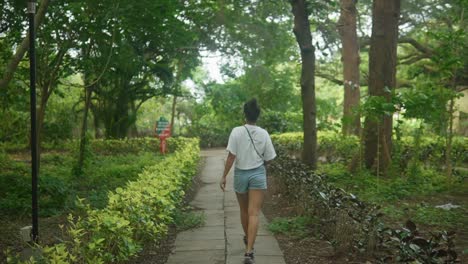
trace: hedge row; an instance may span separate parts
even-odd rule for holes
[[[325,161],[329,162],[342,161],[340,160],[348,161],[359,154],[359,138],[354,136],[345,137],[339,133],[331,131],[318,131],[318,144],[317,151],[320,157],[325,158]],[[401,155],[403,160],[407,161],[416,155],[422,161],[426,161],[438,163],[445,161],[445,153],[446,149],[444,140],[436,137],[423,136],[419,143],[419,149],[416,148],[415,139],[412,137],[403,137],[400,142],[395,141],[395,147],[399,144],[400,146],[399,150],[395,149],[394,155]],[[278,143],[285,147],[288,151],[293,152],[301,151],[303,147],[303,133],[296,132],[274,135],[271,136],[274,143]],[[468,164],[468,138],[464,137],[454,137],[452,147],[452,162]]]
[[[103,155],[130,154],[128,153],[136,154],[140,152],[159,152],[160,141],[157,138],[145,137],[143,138],[110,139],[89,139],[89,145],[90,149],[93,153],[97,153]],[[66,140],[66,141],[51,143],[43,143],[41,147],[45,150],[54,150],[73,151],[79,148],[79,140]],[[14,144],[0,143],[0,150],[8,152],[26,151],[29,150],[29,146],[22,144]],[[167,141],[168,151],[171,152],[178,148],[181,141],[176,138],[168,138]]]
[[[114,155],[117,154],[138,153],[141,152],[159,152],[160,146],[160,140],[156,138],[144,137],[146,138],[133,138],[121,140],[111,140],[95,139],[90,141],[91,150],[96,153],[103,154],[103,155],[110,154]],[[168,152],[172,152],[180,148],[180,146],[185,144],[183,140],[179,140],[179,138],[171,138],[173,137],[167,139],[167,147]]]
[[[124,188],[118,188],[114,191],[108,193],[109,203],[104,209],[93,209],[82,200],[78,201],[81,211],[76,215],[68,215],[69,224],[65,231],[64,241],[55,245],[42,247],[42,260],[31,260],[43,263],[121,263],[136,255],[141,249],[144,241],[155,241],[167,234],[168,226],[173,220],[173,214],[175,209],[181,202],[184,196],[184,190],[190,183],[196,171],[199,158],[199,140],[195,139],[178,138],[171,140],[172,145],[176,146],[175,151],[161,162],[152,166],[144,168],[137,180],[129,182]],[[16,262],[15,258],[10,258],[8,262]]]

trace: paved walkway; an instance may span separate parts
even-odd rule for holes
[[[174,264],[187,263],[194,264],[200,263],[207,264],[236,264],[243,263],[244,245],[242,240],[243,232],[240,222],[239,210],[233,187],[233,169],[228,177],[226,192],[222,192],[219,187],[219,181],[224,169],[224,162],[227,155],[224,150],[210,150],[208,151],[203,151],[202,155],[205,159],[205,165],[202,171],[201,180],[203,184],[199,190],[191,204],[195,207],[203,210],[205,217],[205,223],[203,227],[179,233],[175,242],[175,250],[169,258],[167,264]],[[267,221],[263,214],[261,214],[259,231],[255,245],[255,264],[285,264],[283,255],[274,236],[267,229]]]

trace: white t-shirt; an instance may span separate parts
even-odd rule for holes
[[[253,169],[261,166],[266,161],[274,159],[276,155],[271,139],[267,131],[258,126],[248,125],[235,127],[230,134],[227,150],[236,156],[236,168],[244,170]],[[254,147],[247,131],[246,128],[248,129],[255,145],[255,148]],[[255,150],[256,148],[260,155],[263,155],[263,159],[259,156]]]

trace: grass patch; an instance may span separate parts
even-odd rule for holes
[[[88,200],[93,208],[104,208],[107,204],[107,192],[114,189],[125,185],[128,181],[136,179],[144,167],[154,164],[164,158],[154,153],[146,153],[110,156],[94,155],[85,169],[82,177],[73,176],[72,169],[76,158],[68,152],[55,153],[51,152],[42,154],[39,180],[39,213],[41,217],[56,215],[75,208],[75,200],[77,196]],[[28,162],[19,158],[15,160],[3,158],[0,174],[0,214],[12,216],[29,216],[31,212],[31,183],[30,166]]]
[[[413,214],[413,218],[416,223],[431,225],[441,226],[447,228],[463,227],[461,220],[466,218],[467,211],[460,208],[448,210],[433,207],[433,206],[420,205],[415,208],[414,207],[414,211],[410,211],[410,214]],[[465,226],[468,224],[465,219]]]
[[[412,169],[411,174],[403,176],[385,178],[376,176],[365,170],[354,174],[349,172],[344,164],[337,163],[332,164],[320,164],[319,172],[324,173],[332,184],[356,195],[363,200],[376,203],[382,203],[395,201],[406,198],[418,196],[430,195],[447,191],[451,188],[450,183],[445,176],[435,170],[421,167]]]
[[[310,235],[310,228],[315,222],[316,224],[316,219],[306,216],[296,216],[298,217],[286,218],[281,217],[273,219],[269,225],[268,224],[268,229],[272,232],[276,234],[282,234],[296,238],[302,238],[306,237]]]
[[[462,228],[468,224],[465,216],[467,213],[465,209],[461,208],[446,210],[439,208],[434,207],[436,206],[425,204],[415,204],[403,203],[399,206],[391,205],[385,205],[381,210],[390,221],[401,222],[400,219],[411,219],[418,225],[426,225],[440,227],[444,229],[451,229]]]
[[[177,210],[174,215],[174,223],[176,226],[177,230],[182,231],[183,231],[203,226],[205,222],[206,218],[205,214],[201,211],[195,211],[189,210],[192,208],[186,208],[183,210]]]

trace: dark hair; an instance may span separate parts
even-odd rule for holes
[[[245,116],[249,122],[256,122],[260,114],[260,107],[258,106],[256,98],[253,98],[244,104],[244,112]]]

